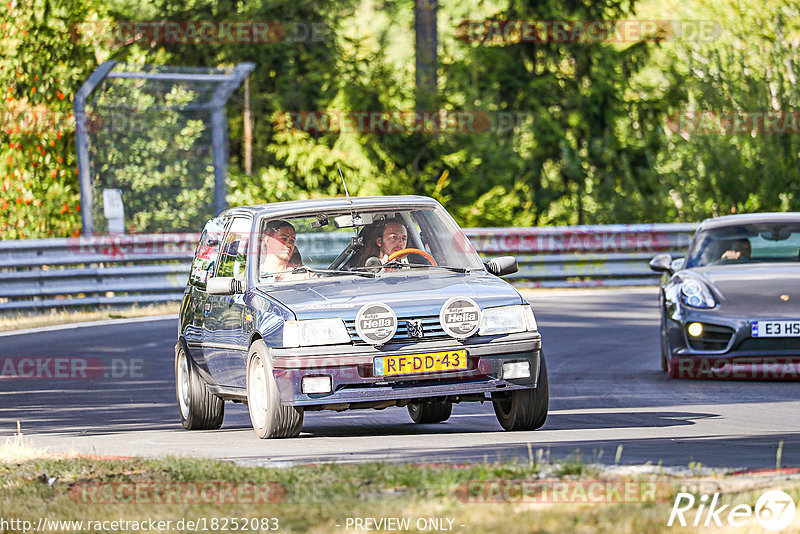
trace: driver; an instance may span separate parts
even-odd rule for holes
[[[390,219],[385,222],[383,230],[380,235],[376,238],[376,243],[379,249],[379,258],[382,263],[386,263],[391,254],[400,250],[405,249],[408,241],[407,231],[405,225],[398,219]]]
[[[720,259],[722,260],[737,261],[735,260],[744,261],[749,260],[751,253],[751,245],[749,239],[745,238],[741,238],[733,241],[730,243],[728,250],[724,251]]]

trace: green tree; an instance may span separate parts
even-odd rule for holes
[[[96,49],[92,43],[81,42],[72,31],[78,22],[102,13],[100,5],[88,0],[61,1],[45,0],[12,0],[2,4],[2,28],[0,32],[0,90],[3,100],[2,128],[0,132],[0,239],[59,236],[75,233],[80,227],[80,209],[75,166],[74,135],[74,120],[71,114],[71,103],[74,91],[96,67]]]

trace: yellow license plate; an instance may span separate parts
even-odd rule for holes
[[[467,350],[457,350],[455,351],[439,352],[405,355],[382,356],[374,359],[374,376],[426,373],[467,369]]]

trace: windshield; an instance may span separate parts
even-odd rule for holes
[[[687,263],[688,268],[695,267],[741,263],[784,262],[800,262],[800,223],[770,223],[726,227],[709,230],[699,233],[695,238],[689,252]]]
[[[349,275],[374,277],[408,272],[412,269],[466,271],[485,269],[482,262],[468,239],[446,211],[440,208],[421,208],[374,211],[327,211],[299,217],[284,217],[280,219],[267,219],[262,222],[258,242],[259,247],[258,278],[261,283],[276,283],[320,277]]]

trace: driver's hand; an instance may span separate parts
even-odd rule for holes
[[[727,250],[722,254],[721,259],[724,260],[736,260],[741,258],[741,251],[731,250]]]

